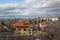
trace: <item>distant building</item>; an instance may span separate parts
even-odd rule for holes
[[[20,34],[24,35],[22,34],[28,34],[29,32],[29,27],[30,27],[29,23],[20,22],[16,22],[15,24],[16,28],[16,32],[17,30]]]
[[[58,18],[54,18],[56,17],[52,18],[41,18],[42,21],[58,21]]]
[[[52,18],[52,21],[58,21],[58,18]]]
[[[47,26],[47,22],[40,22],[40,27],[46,28],[45,27]]]

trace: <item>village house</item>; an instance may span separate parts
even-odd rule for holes
[[[52,21],[58,21],[58,18],[52,18]]]
[[[15,24],[16,28],[16,32],[17,30],[20,34],[25,35],[23,34],[28,34],[29,32],[29,27],[30,27],[29,23],[20,22],[16,22]]]
[[[43,30],[48,26],[48,22],[41,22],[39,23],[40,25],[41,30],[45,31]]]

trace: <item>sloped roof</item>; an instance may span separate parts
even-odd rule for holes
[[[45,27],[43,28],[47,27],[47,22],[41,22],[42,27]]]
[[[27,28],[31,26],[27,23],[19,22],[18,22],[14,24],[16,25],[15,26],[18,28]]]

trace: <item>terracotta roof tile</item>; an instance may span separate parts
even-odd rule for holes
[[[27,23],[19,22],[18,22],[14,24],[16,25],[15,26],[18,28],[27,28],[31,26]]]

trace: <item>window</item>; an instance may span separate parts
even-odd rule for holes
[[[26,29],[23,30],[26,31]]]

